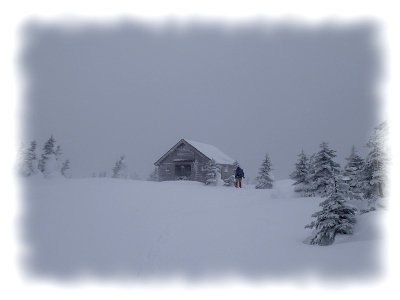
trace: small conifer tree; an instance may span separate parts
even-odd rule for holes
[[[53,136],[51,134],[51,136],[45,143],[43,147],[41,157],[38,163],[38,169],[44,174],[46,173],[47,169],[47,164],[51,156],[55,154],[55,140]]]
[[[332,179],[340,173],[340,165],[333,160],[336,156],[336,151],[330,149],[327,143],[324,142],[320,144],[320,150],[315,156],[313,163],[313,173],[310,178],[310,180],[312,183],[310,190],[316,194],[324,197],[329,195],[329,189],[332,185]]]
[[[206,173],[205,175],[206,179],[205,184],[208,185],[217,185],[219,180],[218,175],[220,175],[219,173],[219,169],[214,159],[211,159],[206,165]]]
[[[308,242],[309,244],[322,245],[331,245],[334,241],[336,234],[353,234],[353,227],[356,222],[355,216],[357,209],[353,206],[346,203],[346,195],[345,195],[347,188],[343,186],[341,182],[334,177],[332,181],[332,186],[329,190],[331,191],[327,199],[320,203],[322,210],[317,212],[311,216],[317,219],[304,227],[306,228],[315,229],[315,232]]]
[[[31,176],[36,174],[37,168],[37,162],[36,147],[37,145],[35,140],[31,141],[30,146],[28,149],[24,150],[22,154],[21,170],[21,175],[26,177]]]
[[[364,160],[358,155],[354,146],[353,145],[350,155],[346,159],[347,163],[344,168],[343,173],[343,178],[348,185],[350,191],[356,194],[360,194],[361,196],[362,190],[362,172],[364,168]]]
[[[370,204],[375,203],[378,198],[384,197],[384,192],[386,177],[386,169],[388,158],[387,159],[386,139],[388,130],[385,122],[376,127],[373,134],[370,138],[367,144],[370,150],[367,156],[362,174],[363,187],[364,197],[369,199]]]
[[[268,154],[266,154],[265,158],[259,170],[259,174],[256,178],[257,183],[255,187],[257,189],[271,189],[273,186],[273,179],[270,173],[272,169],[272,166],[271,161]]]
[[[127,176],[127,167],[125,161],[125,157],[123,154],[117,161],[115,164],[115,165],[112,170],[112,178],[126,178]]]
[[[42,154],[38,164],[38,168],[44,177],[48,177],[59,176],[61,175],[60,168],[61,170],[60,162],[61,148],[55,144],[57,143],[52,135],[44,144]]]
[[[309,184],[309,161],[306,155],[303,150],[302,150],[300,154],[298,156],[298,161],[295,165],[295,170],[294,172],[290,174],[290,178],[295,181],[292,185],[295,185],[294,191],[304,196],[308,196]]]
[[[64,177],[68,177],[68,171],[70,168],[70,163],[69,159],[66,159],[63,163],[61,169],[61,173]]]

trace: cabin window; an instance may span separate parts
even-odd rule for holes
[[[223,169],[223,172],[227,173],[228,171],[228,167],[226,165]]]

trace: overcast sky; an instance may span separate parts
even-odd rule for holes
[[[254,178],[266,152],[270,155],[276,179],[288,178],[302,148],[308,154],[317,151],[320,143],[326,140],[338,153],[338,162],[342,164],[354,144],[362,155],[366,154],[365,144],[377,120],[381,103],[374,93],[380,76],[379,48],[375,44],[377,29],[371,24],[364,23],[338,27],[326,25],[318,27],[278,24],[271,25],[256,23],[229,28],[221,25],[204,23],[181,28],[166,26],[156,29],[135,23],[123,23],[113,26],[99,25],[65,28],[54,25],[26,25],[24,31],[24,47],[22,51],[22,67],[29,85],[22,103],[23,141],[28,142],[35,138],[41,145],[52,133],[63,149],[65,157],[70,159],[72,176],[86,176],[103,170],[110,171],[119,156],[125,153],[130,170],[145,179],[153,169],[155,162],[181,138],[212,144],[239,161],[248,176]]]

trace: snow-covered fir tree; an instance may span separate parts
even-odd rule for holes
[[[54,148],[55,144],[55,140],[52,135],[45,143],[43,147],[42,152],[40,159],[38,163],[38,168],[40,172],[45,173],[47,161],[49,160],[49,157],[55,153],[55,149]]]
[[[313,183],[312,181],[315,174],[315,168],[316,154],[314,153],[309,156],[307,166],[308,173],[306,177],[306,181],[308,182],[308,186],[305,187],[305,194],[310,197],[313,196],[315,196],[315,192],[313,189]]]
[[[338,175],[338,180],[340,183],[342,189],[342,193],[346,200],[361,200],[363,199],[362,195],[363,194],[356,189],[352,188],[351,189],[348,179],[348,177],[344,176],[342,173]]]
[[[22,160],[20,170],[21,175],[26,177],[31,176],[36,174],[37,170],[37,159],[36,150],[37,144],[35,140],[32,140],[28,149],[24,149],[22,155]]]
[[[70,168],[70,163],[69,159],[66,159],[63,163],[61,169],[61,174],[65,177],[69,177],[68,171]]]
[[[271,161],[268,154],[266,154],[261,166],[259,169],[259,174],[256,178],[256,184],[255,188],[258,189],[271,189],[273,186],[273,178],[271,174],[270,173],[272,169],[272,166]]]
[[[312,171],[313,173],[310,177],[311,186],[310,191],[314,194],[319,195],[324,197],[330,194],[330,187],[332,187],[332,179],[340,173],[340,165],[333,160],[336,156],[336,151],[330,149],[327,143],[324,142],[320,144],[320,151],[316,154],[313,162]]]
[[[327,199],[320,203],[322,210],[317,212],[311,216],[317,219],[304,227],[306,228],[315,229],[313,235],[307,242],[310,244],[314,244],[323,246],[332,244],[337,234],[353,234],[353,227],[356,222],[355,216],[357,209],[353,206],[347,203],[346,200],[347,187],[342,184],[344,183],[335,176],[331,182],[332,186],[330,189],[330,193]]]
[[[343,173],[343,178],[347,183],[350,191],[356,194],[361,194],[362,190],[362,172],[364,168],[364,160],[358,155],[354,146],[353,145],[350,155],[346,159],[347,163],[344,168]]]
[[[149,176],[148,181],[153,181],[158,182],[159,180],[159,170],[157,166],[156,166],[152,172]]]
[[[126,178],[127,176],[127,166],[125,160],[125,156],[123,155],[116,161],[115,165],[112,170],[112,178]]]
[[[52,135],[45,143],[43,147],[42,154],[38,164],[38,168],[44,177],[52,177],[61,175],[60,168],[59,156],[61,155],[61,148],[55,144],[57,143]]]
[[[211,159],[205,166],[206,170],[206,174],[205,175],[206,179],[205,184],[208,185],[217,185],[219,180],[218,175],[220,178],[220,174],[219,169],[214,159]]]
[[[309,179],[309,161],[306,155],[303,150],[302,150],[300,154],[298,156],[298,161],[295,165],[295,171],[290,174],[290,178],[295,181],[293,184],[295,186],[294,190],[298,193],[303,196],[308,196],[309,194],[309,184],[310,186]]]
[[[385,186],[386,176],[387,156],[386,141],[388,130],[385,121],[375,128],[373,133],[368,142],[367,145],[370,150],[366,158],[364,168],[362,173],[364,197],[368,199],[372,205],[378,198],[384,197]]]

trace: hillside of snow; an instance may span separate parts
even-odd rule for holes
[[[222,186],[212,187],[196,182],[153,182],[100,178],[86,179],[27,179],[22,182],[24,190],[24,209],[22,233],[28,252],[24,260],[24,268],[35,276],[73,279],[79,277],[148,279],[171,278],[207,279],[234,276],[247,279],[282,279],[309,276],[313,278],[327,278],[343,280],[368,278],[381,273],[379,222],[376,222],[384,212],[379,210],[358,216],[358,221],[353,236],[338,236],[332,246],[312,246],[302,242],[312,233],[303,227],[312,220],[311,214],[320,209],[321,198],[301,198],[294,196],[291,180],[278,181],[272,190],[258,190],[246,185],[241,189]]]

